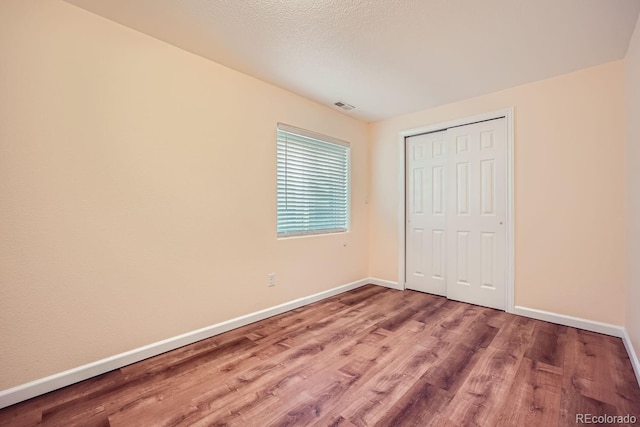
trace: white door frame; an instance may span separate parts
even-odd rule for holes
[[[504,117],[506,121],[507,131],[506,152],[507,188],[506,201],[507,205],[506,230],[506,303],[505,312],[514,313],[514,280],[515,276],[514,247],[515,224],[514,219],[514,107],[473,116],[402,131],[398,134],[399,154],[399,162],[398,175],[399,187],[398,226],[399,233],[398,284],[401,289],[406,289],[406,176],[406,138],[415,135],[442,130],[453,127]]]

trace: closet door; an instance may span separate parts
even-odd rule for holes
[[[447,298],[498,309],[505,309],[506,303],[506,202],[506,119],[502,118],[448,129],[447,138],[449,145],[447,164],[449,182],[446,228],[447,236]]]
[[[446,275],[446,182],[447,150],[446,131],[407,137],[406,142],[407,163],[406,168],[406,200],[407,200],[405,225],[406,235],[406,288],[444,296],[447,292]]]

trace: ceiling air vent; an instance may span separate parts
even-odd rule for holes
[[[354,106],[340,101],[336,102],[335,101],[334,105],[342,109],[347,111],[352,110],[355,108]]]

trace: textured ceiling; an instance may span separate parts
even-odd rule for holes
[[[348,113],[367,122],[416,111],[624,58],[640,9],[640,0],[176,0],[66,0],[71,3],[164,41],[327,105],[341,100],[357,107]]]

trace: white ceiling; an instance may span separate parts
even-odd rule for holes
[[[108,0],[66,0],[73,4],[184,49],[327,105],[342,101],[357,106],[349,114],[368,122],[420,110],[624,58],[640,9],[640,0]]]

